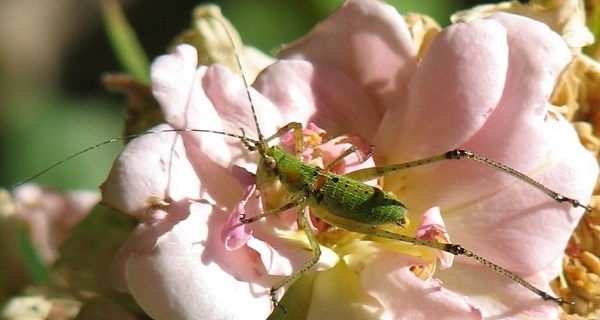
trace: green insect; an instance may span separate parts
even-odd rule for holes
[[[129,139],[150,134],[172,132],[178,133],[186,132],[218,134],[239,139],[250,152],[256,152],[261,156],[256,175],[256,183],[259,189],[263,189],[278,181],[285,187],[291,200],[287,204],[250,217],[242,216],[240,222],[248,224],[293,208],[297,208],[297,223],[306,235],[312,250],[312,258],[304,263],[300,268],[274,285],[269,292],[272,304],[286,310],[279,302],[278,291],[290,285],[317,263],[321,255],[320,245],[310,226],[305,209],[308,207],[318,209],[310,211],[316,216],[330,225],[356,233],[416,244],[457,255],[468,257],[521,285],[546,301],[552,301],[559,305],[573,304],[539,289],[514,273],[488,260],[457,244],[434,242],[384,230],[378,227],[387,224],[395,224],[400,227],[406,224],[407,208],[392,194],[364,183],[375,178],[393,174],[399,171],[443,161],[465,159],[483,164],[512,176],[533,187],[560,203],[564,202],[589,212],[591,207],[554,191],[520,172],[507,166],[468,150],[456,149],[418,160],[404,163],[367,168],[341,175],[331,171],[333,167],[350,154],[357,153],[365,160],[371,156],[374,147],[365,152],[354,146],[349,148],[324,168],[304,163],[298,157],[303,150],[302,125],[296,122],[287,124],[271,136],[266,137],[262,134],[246,78],[242,76],[258,137],[254,139],[247,137],[244,132],[237,134],[219,131],[199,129],[173,129],[147,132],[111,139],[82,150],[51,166],[21,184],[34,179],[67,160],[98,147],[118,140]],[[291,131],[294,135],[296,155],[289,154],[278,146],[270,146],[269,142]],[[236,54],[238,68],[243,68],[238,54]]]

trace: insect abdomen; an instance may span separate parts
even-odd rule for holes
[[[382,190],[348,178],[343,176],[319,170],[319,175],[314,183],[315,188],[311,191],[309,197],[320,207],[337,216],[342,217],[370,225],[378,225],[402,221],[406,215],[407,211],[406,207],[392,195]]]

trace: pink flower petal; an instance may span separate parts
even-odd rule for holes
[[[281,219],[278,217],[270,217],[251,223],[248,227],[252,232],[252,237],[248,240],[247,247],[255,250],[259,255],[268,274],[280,276],[287,276],[291,274],[302,267],[302,265],[312,258],[313,254],[305,234],[302,230],[296,231],[290,231],[289,226],[285,225],[286,218]],[[338,255],[331,249],[321,245],[321,256],[319,260],[311,270],[311,272],[325,270],[335,266],[339,259]],[[296,216],[298,209],[294,208],[281,213],[281,215],[287,215]],[[275,280],[272,284],[276,284]]]
[[[380,301],[390,318],[397,319],[403,318],[408,319],[482,319],[481,311],[470,305],[467,297],[449,292],[444,289],[439,284],[426,282],[418,278],[408,270],[408,266],[415,263],[406,256],[386,252],[378,254],[365,268],[361,273],[361,279],[366,290],[373,296]]]
[[[563,148],[563,144],[551,142],[546,135],[549,131],[547,118],[540,108],[543,104],[542,96],[547,98],[549,92],[547,87],[538,97],[536,102],[524,105],[521,103],[507,104],[500,103],[483,127],[479,128],[476,135],[468,141],[463,138],[445,146],[436,143],[447,136],[460,137],[462,135],[446,134],[448,124],[458,128],[469,128],[473,123],[443,120],[446,124],[431,124],[432,128],[439,128],[439,132],[445,132],[441,136],[433,131],[429,137],[415,138],[413,142],[403,141],[396,143],[396,148],[383,148],[386,153],[386,161],[393,163],[435,154],[457,147],[466,147],[527,173],[533,170],[534,166],[548,154],[548,148]],[[398,189],[394,182],[402,181],[402,185],[411,185],[398,193],[412,210],[423,211],[433,203],[441,206],[443,211],[468,201],[473,194],[493,194],[505,184],[514,183],[514,179],[494,170],[463,160],[459,163],[451,162],[416,169],[390,177],[386,182],[388,187],[392,190]],[[539,64],[538,70],[533,70],[522,61],[539,60],[539,56],[528,58],[528,55],[535,55],[535,51],[524,47],[521,53],[511,46],[511,61],[516,65],[510,70],[527,68],[527,73],[536,72],[540,77],[544,77],[549,73],[557,74],[558,70],[550,69],[551,65]],[[551,37],[544,34],[534,37],[540,44],[533,47],[566,49],[563,43],[557,42],[557,36]],[[415,136],[414,132],[399,133],[393,128],[405,128],[404,124],[400,123],[381,131],[396,140]],[[481,75],[486,77],[495,75],[494,67],[488,72],[484,66],[480,66],[481,73],[474,73],[472,84],[476,84]],[[520,28],[535,29],[539,24],[533,21],[517,19],[523,24]],[[443,94],[440,90],[433,90],[428,94],[422,91],[421,96],[426,97]],[[484,22],[475,22],[465,26],[476,28]],[[527,87],[532,88],[536,86],[536,82],[532,77]],[[470,117],[476,123],[485,113],[479,117],[474,114]],[[537,90],[519,95],[535,95]],[[473,90],[462,89],[468,92],[482,92],[478,89]],[[427,153],[413,152],[427,148]],[[438,145],[436,150],[430,149],[430,145]],[[458,114],[464,113],[460,106],[452,106],[461,110]],[[432,108],[430,117],[436,117]],[[418,144],[414,149],[406,146]],[[426,65],[427,56],[421,65]],[[520,82],[516,87],[526,85]],[[472,37],[468,32],[464,37]],[[562,51],[555,49],[560,56]],[[474,51],[470,56],[478,55]],[[472,108],[477,109],[478,102]],[[451,49],[437,50],[444,52]],[[439,110],[439,114],[447,114]],[[483,175],[487,179],[480,179]]]
[[[485,267],[466,264],[455,261],[452,268],[437,271],[435,275],[440,279],[446,290],[468,297],[468,301],[480,309],[485,319],[558,319],[558,309],[554,302],[545,302],[513,281],[505,277],[499,276],[493,271]],[[548,284],[552,278],[539,274],[530,276],[525,279],[537,287],[548,292],[552,292]]]
[[[173,54],[161,56],[152,64],[151,74],[152,80],[152,88],[153,94],[165,112],[165,116],[168,122],[172,124],[179,124],[174,127],[184,127],[187,120],[185,118],[189,105],[190,93],[197,84],[199,69],[197,72],[197,54],[195,48],[189,45],[181,45],[176,48]]]
[[[226,221],[226,215],[208,205],[196,203],[190,207],[190,214],[188,218],[177,223],[172,229],[156,239],[156,247],[149,253],[132,254],[127,261],[125,271],[129,289],[138,302],[151,317],[164,319],[185,318],[195,318],[199,315],[208,319],[223,319],[227,318],[244,319],[266,318],[271,310],[271,303],[268,293],[269,287],[273,280],[266,276],[261,264],[252,250],[237,250],[233,252],[228,251],[223,247],[218,231]]]
[[[17,204],[16,216],[26,222],[31,234],[32,240],[42,260],[49,265],[55,262],[59,255],[59,247],[69,236],[70,229],[85,217],[100,200],[100,196],[97,192],[85,191],[74,191],[63,193],[56,190],[32,184],[26,184],[21,186],[14,191],[14,200]]]
[[[385,161],[392,163],[416,159],[442,152],[461,145],[477,133],[486,122],[501,97],[506,77],[508,47],[506,41],[506,30],[498,23],[490,21],[477,21],[469,24],[453,25],[443,30],[433,41],[407,87],[407,96],[400,100],[386,115],[374,143],[379,153],[385,155]]]
[[[170,199],[177,201],[187,198],[197,198],[200,193],[200,182],[192,166],[186,156],[186,150],[179,136],[172,134],[154,134],[140,137],[130,142],[127,147],[116,160],[108,177],[101,187],[103,202],[118,210],[135,215],[142,219],[147,218],[145,212],[151,205],[151,196],[160,199]],[[160,125],[152,130],[162,130],[171,128],[164,125]]]
[[[249,185],[245,187],[243,200],[238,203],[230,215],[222,231],[222,238],[226,249],[231,251],[236,250],[245,245],[251,237],[252,232],[248,229],[246,225],[240,222],[241,217],[245,216],[245,207],[247,203],[254,194],[256,190],[256,185]]]
[[[437,242],[451,243],[450,239],[440,212],[439,207],[432,207],[423,214],[423,219],[415,234],[415,237]],[[440,260],[440,269],[446,269],[451,267],[455,256],[447,252],[438,250],[436,254]]]
[[[327,132],[333,136],[352,133],[357,134],[366,139],[371,139],[379,124],[380,118],[370,98],[356,82],[338,70],[329,66],[300,60],[280,60],[263,71],[253,85],[280,109],[285,123],[296,121],[305,124],[313,122],[322,128],[327,128]]]
[[[407,95],[406,85],[416,65],[414,57],[416,53],[412,44],[412,40],[403,19],[394,8],[376,1],[352,0],[346,2],[330,17],[316,26],[310,33],[301,39],[289,45],[280,52],[279,58],[288,59],[301,59],[330,66],[343,72],[359,84],[372,100],[376,109],[369,112],[370,116],[380,117],[389,109],[396,105],[401,98]]]

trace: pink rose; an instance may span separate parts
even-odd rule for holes
[[[303,124],[307,149],[302,159],[324,165],[351,144],[319,144],[322,136],[341,137],[340,141],[375,145],[374,164],[389,164],[419,159],[456,148],[466,148],[517,169],[566,196],[587,201],[594,185],[598,168],[593,158],[580,144],[569,122],[546,107],[557,76],[572,57],[562,39],[541,23],[508,13],[448,27],[434,39],[421,62],[415,60],[415,49],[402,17],[391,7],[375,1],[349,1],[306,36],[283,49],[277,61],[261,73],[250,89],[261,130],[267,137],[292,120]],[[102,189],[104,203],[140,218],[140,225],[123,246],[114,267],[122,288],[128,290],[150,316],[157,318],[264,319],[272,312],[268,289],[311,257],[305,234],[295,226],[295,209],[248,224],[238,222],[242,214],[250,217],[284,203],[280,187],[257,191],[253,176],[259,159],[237,139],[211,133],[149,134],[131,142],[116,161]],[[309,318],[322,318],[328,315],[365,319],[396,318],[424,319],[447,318],[474,319],[525,316],[549,319],[557,316],[558,307],[510,280],[467,258],[443,259],[444,270],[436,267],[436,251],[398,242],[364,238],[356,234],[335,232],[311,216],[314,231],[321,241],[323,256],[311,272],[317,271],[308,300],[290,299],[286,305],[292,319],[297,313]],[[384,189],[395,194],[410,210],[405,234],[433,235],[433,239],[449,239],[522,276],[537,287],[549,292],[548,282],[558,275],[565,244],[584,210],[556,202],[533,187],[505,173],[468,160],[442,162],[407,170],[384,177]],[[171,54],[157,59],[152,68],[152,88],[168,123],[154,130],[174,128],[209,129],[258,137],[245,89],[239,77],[222,66],[198,67],[194,48],[182,44]],[[340,173],[374,165],[351,155],[337,168]],[[425,266],[426,273],[411,272],[417,266]]]

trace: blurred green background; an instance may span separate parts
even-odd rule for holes
[[[117,94],[107,92],[99,80],[102,74],[121,70],[111,49],[104,31],[99,1],[39,0],[0,0],[0,7],[0,151],[0,187],[7,188],[30,177],[68,155],[101,141],[121,134],[123,124],[124,98]],[[241,35],[244,42],[255,46],[266,52],[273,52],[282,44],[298,38],[333,11],[343,1],[339,0],[233,0],[212,2],[220,5],[225,16],[230,19]],[[151,59],[165,52],[165,48],[178,33],[189,26],[191,13],[198,1],[130,1],[122,1],[127,17],[138,35],[142,45]],[[70,160],[34,181],[63,189],[97,188],[103,181],[123,144],[116,142],[108,146],[99,148]],[[401,12],[409,11],[429,14],[442,25],[447,25],[450,14],[484,1],[450,0],[388,0]]]

